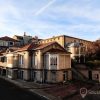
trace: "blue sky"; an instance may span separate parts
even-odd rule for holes
[[[89,40],[93,41],[99,38],[100,38],[100,0],[0,0],[0,36],[5,36],[5,35],[9,36],[13,36],[14,34],[21,35],[25,32],[28,34],[26,35],[38,36],[41,38],[45,38],[54,36],[59,35],[67,35],[80,38]]]

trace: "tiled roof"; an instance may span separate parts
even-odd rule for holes
[[[49,42],[51,43],[40,44],[36,44],[32,43],[24,46],[18,49],[17,51],[21,51],[32,50],[39,50],[44,49],[44,48],[49,46],[55,44],[59,45],[62,49],[62,51],[64,51],[68,53],[65,49],[56,42]]]
[[[30,50],[34,50],[41,49],[45,47],[50,44],[52,43],[41,44],[37,44],[31,43],[29,44],[28,44],[18,49],[17,51],[21,51]]]
[[[1,37],[0,40],[9,41],[18,42],[18,41],[14,39],[7,36],[3,37]]]
[[[5,48],[1,50],[0,49],[0,54],[3,54],[7,52],[8,51],[12,52],[18,49],[18,47],[8,47],[10,48]]]
[[[50,43],[40,44],[35,48],[33,49],[36,50],[42,49],[55,43],[59,44],[56,42],[48,42]]]
[[[3,49],[5,50],[0,50],[0,55],[4,55],[2,54],[5,53],[7,49]]]
[[[20,51],[31,50],[37,46],[37,44],[29,43],[31,44],[28,44],[18,49],[17,51]]]
[[[23,36],[14,35],[19,39],[23,39]]]

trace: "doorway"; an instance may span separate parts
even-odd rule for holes
[[[65,81],[65,83],[68,79],[68,73],[69,72],[65,71],[63,73],[63,81]]]
[[[90,71],[88,72],[89,76],[89,80],[92,80],[92,71]]]
[[[23,80],[23,71],[18,71],[18,78]]]

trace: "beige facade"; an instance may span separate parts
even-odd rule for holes
[[[77,68],[78,71],[89,80],[93,80],[99,82],[100,82],[100,69],[96,68],[95,69],[91,69],[85,68],[86,69],[82,68]]]
[[[91,41],[86,40],[77,38],[72,37],[68,36],[65,36],[65,43],[71,42],[74,43],[72,42],[77,42],[84,43],[82,44],[86,46],[86,48],[87,48],[92,46],[93,44],[93,42]]]
[[[64,47],[64,36],[56,36],[58,37],[47,38],[49,39],[44,39],[38,42],[39,44],[52,42],[56,41],[58,43],[62,46]]]
[[[51,38],[45,39],[42,40],[37,43],[41,43],[39,44],[44,43],[46,43],[55,41],[59,43],[61,46],[65,47],[65,44],[68,43],[78,42],[82,43],[87,47],[91,47],[93,43],[94,42],[82,39],[77,38],[64,35],[60,35],[62,36],[55,36]]]
[[[79,57],[78,63],[79,61],[79,64],[81,60],[79,59],[82,57],[84,63],[85,61],[85,54],[87,51],[87,49],[92,47],[93,43],[90,41],[85,40],[81,39],[68,36],[62,35],[61,36],[57,36],[50,38],[42,40],[38,42],[39,44],[48,43],[54,41],[56,41],[58,43],[67,50],[70,50],[68,51],[72,53],[71,56],[72,59],[75,59],[75,57]],[[83,45],[75,46],[71,46],[67,44],[72,44],[73,43],[76,44],[74,43],[79,43]]]
[[[1,75],[5,75],[9,78],[13,79],[17,78],[17,74],[16,69],[18,67],[17,63],[18,64],[16,57],[15,56],[17,55],[15,55],[9,51],[9,52],[10,53],[6,52],[1,56],[0,57],[0,73]],[[15,73],[16,73],[16,74],[15,75]]]
[[[47,82],[54,83],[61,82],[65,81],[70,80],[72,79],[71,68],[71,59],[69,51],[68,53],[62,46],[55,42],[52,43],[44,45],[40,45],[35,48],[30,43],[29,47],[23,47],[17,50],[12,52],[8,51],[4,53],[3,54],[1,57],[6,57],[7,60],[3,61],[5,62],[0,61],[1,74],[4,75],[4,74],[8,77],[13,79],[17,78],[25,80],[32,80],[36,82]],[[29,51],[28,49],[31,47],[31,48]],[[26,49],[23,49],[24,48]]]
[[[94,80],[100,82],[100,69],[96,69],[98,70],[93,70],[92,73],[92,80]]]

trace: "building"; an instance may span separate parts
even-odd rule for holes
[[[20,44],[20,42],[19,41],[14,39],[7,36],[3,37],[1,37],[0,40],[0,47],[6,47],[19,46]]]
[[[1,52],[0,55],[0,59],[4,59],[2,60],[0,60],[0,71],[1,75],[4,75],[8,77],[9,78],[14,79],[19,78],[17,79],[28,80],[26,81],[31,80],[36,82],[51,83],[66,82],[64,81],[70,80],[72,79],[71,64],[71,60],[70,53],[66,51],[63,47],[56,42],[49,42],[51,43],[47,43],[41,44],[31,43],[20,48],[16,50],[12,49],[14,50],[9,49],[5,52]]]
[[[100,82],[100,70],[99,66],[92,68],[92,69],[87,66],[83,65],[79,66],[81,65],[78,66],[78,64],[75,69],[76,69],[78,74],[78,71],[81,75],[85,76],[85,79],[89,80],[93,80],[99,82]],[[76,78],[76,79],[80,79],[78,78],[79,76],[79,74]],[[74,76],[75,76],[75,75],[74,74]]]
[[[68,51],[72,53],[71,56],[74,60],[76,57],[81,58],[82,55],[82,60],[83,58],[85,62],[85,57],[84,59],[85,55],[86,51],[87,53],[88,48],[91,48],[93,44],[93,42],[82,39],[77,38],[64,35],[60,35],[62,36],[53,36],[52,38],[44,39],[38,42],[40,44],[47,43],[55,41],[59,43],[59,44],[67,50],[70,50]],[[78,62],[82,61],[80,59],[79,58]]]
[[[86,50],[85,45],[82,44],[84,43],[75,42],[73,43],[68,43],[66,46],[68,47],[66,49],[73,54],[71,54],[71,58],[76,60],[76,62],[81,63],[85,63],[85,55],[86,51],[85,48]]]
[[[23,36],[14,35],[13,38],[14,39],[20,41],[20,45],[22,46],[30,43],[29,41],[32,39],[32,36],[30,36],[26,35],[26,33],[25,31]]]
[[[34,42],[35,43],[43,39],[38,39],[38,37],[37,36],[33,37],[28,35],[27,36],[25,31],[23,36],[14,35],[13,38],[14,39],[20,41],[20,46],[21,46]]]
[[[38,36],[34,36],[36,37],[31,37],[33,38],[29,40],[29,43],[36,43],[42,40],[43,39],[39,39]]]

